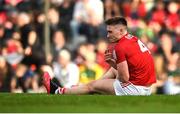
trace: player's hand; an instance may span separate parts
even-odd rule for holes
[[[105,61],[111,66],[115,68],[116,68],[116,61],[113,57],[112,53],[108,48],[105,52]]]
[[[28,56],[32,54],[32,49],[28,46],[25,50],[24,54],[25,52],[25,56],[26,54]]]

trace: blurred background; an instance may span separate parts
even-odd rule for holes
[[[42,85],[42,79],[41,77],[44,71],[48,71],[51,75],[54,81],[62,87],[70,87],[74,85],[83,84],[101,77],[109,67],[107,63],[104,60],[104,52],[107,48],[106,27],[102,20],[115,16],[123,16],[128,20],[129,32],[134,35],[138,36],[149,48],[154,58],[156,71],[157,81],[152,90],[154,94],[180,94],[180,0],[0,0],[0,92],[25,93],[42,93],[46,91]]]

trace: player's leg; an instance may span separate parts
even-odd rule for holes
[[[130,82],[123,83],[121,82],[117,79],[115,79],[114,84],[114,88],[116,95],[121,95],[119,96],[126,95],[150,95],[151,93],[151,88],[149,87],[143,86],[139,86],[135,85]]]
[[[114,95],[115,93],[114,89],[113,84],[115,80],[116,79],[101,79],[99,80],[93,81],[87,84],[74,87],[70,88],[67,88],[65,89],[63,94],[88,94],[96,92],[97,93],[103,94],[107,94]]]
[[[87,84],[78,86],[71,88],[69,88],[65,89],[64,93],[67,94],[88,94],[94,92],[100,93],[103,94],[115,94],[113,84],[115,80],[115,79],[117,76],[117,71],[113,68],[111,67],[99,80],[93,81]]]
[[[46,73],[48,72],[44,73],[43,77],[43,81],[44,85],[46,88],[48,94],[60,93],[61,94],[88,94],[94,92],[102,93],[107,94],[114,94],[113,84],[115,79],[101,79],[94,81],[91,82],[85,85],[82,85],[70,88],[62,88],[58,87],[55,83],[52,82],[50,77],[48,73]]]
[[[54,94],[57,89],[58,89],[58,85],[52,82],[51,79],[51,78],[48,72],[45,72],[43,75],[43,85],[44,85],[46,89],[48,94]]]

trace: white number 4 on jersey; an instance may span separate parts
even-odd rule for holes
[[[150,52],[146,46],[139,40],[138,39],[138,44],[140,48],[141,52],[146,52],[147,50],[150,54]]]

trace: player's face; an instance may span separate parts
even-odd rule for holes
[[[107,28],[107,37],[109,41],[109,42],[114,43],[112,42],[117,42],[124,34],[126,31],[125,26],[121,25],[108,25]]]

